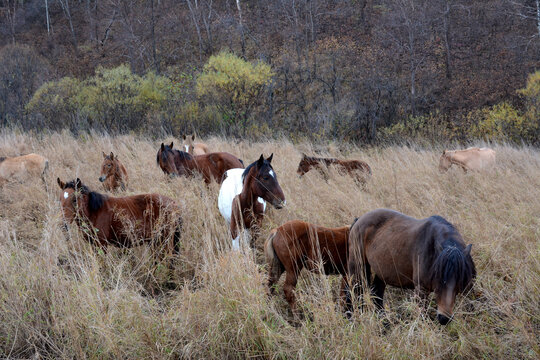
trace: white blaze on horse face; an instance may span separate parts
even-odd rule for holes
[[[271,171],[270,169],[269,173],[271,176],[275,178],[275,174],[272,169]]]
[[[189,145],[185,145],[185,152],[188,152],[189,150]]]
[[[67,199],[69,196],[68,192],[64,192],[63,197],[64,195],[64,199]]]

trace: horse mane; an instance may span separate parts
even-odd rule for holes
[[[326,165],[331,164],[337,163],[339,161],[335,158],[326,158],[318,157],[306,156],[301,160],[304,160],[313,163],[325,163]]]
[[[88,195],[88,208],[91,213],[98,211],[102,207],[104,203],[108,196],[90,190],[86,185],[82,184],[79,188],[82,194]],[[70,188],[76,190],[76,180],[73,180],[65,184],[64,189]]]
[[[432,264],[431,271],[432,284],[434,284],[435,289],[442,289],[450,281],[455,280],[456,291],[460,292],[464,290],[476,275],[476,271],[470,255],[466,257],[463,252],[465,249],[460,235],[453,225],[443,218],[439,216],[433,216],[428,219],[428,222],[423,230],[426,235],[430,234],[432,237],[434,252],[439,251],[438,254],[432,254],[435,258]]]
[[[245,168],[244,172],[242,174],[242,182],[244,182],[245,178],[249,173],[253,167],[257,165],[258,160],[256,160]],[[268,162],[265,158],[262,166],[261,169],[266,166],[269,166],[273,171],[273,168],[269,162]]]

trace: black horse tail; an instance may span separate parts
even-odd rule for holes
[[[180,250],[180,243],[181,235],[183,228],[183,222],[181,217],[178,218],[178,219],[176,228],[174,234],[173,241],[174,249],[173,247],[174,254],[179,254]]]

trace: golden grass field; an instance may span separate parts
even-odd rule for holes
[[[217,208],[218,184],[206,187],[200,179],[167,178],[154,162],[159,143],[179,140],[170,137],[154,141],[132,136],[81,135],[78,139],[67,133],[37,136],[6,131],[0,133],[0,155],[10,156],[36,152],[49,158],[48,193],[39,179],[9,183],[0,189],[0,358],[24,358],[131,359],[142,358],[361,358],[432,359],[436,358],[537,359],[540,355],[540,151],[531,148],[496,145],[498,165],[494,170],[466,174],[455,168],[442,175],[437,169],[440,148],[391,147],[362,149],[347,145],[312,146],[281,141],[231,143],[219,138],[205,139],[212,150],[230,152],[242,158],[247,165],[262,154],[274,153],[273,165],[288,203],[282,210],[270,209],[263,223],[263,235],[257,240],[258,255],[230,251],[228,229]],[[276,297],[267,297],[265,265],[260,250],[270,230],[293,218],[331,227],[351,224],[354,218],[378,207],[389,207],[420,219],[437,213],[456,225],[467,243],[473,243],[472,252],[478,275],[472,291],[457,298],[454,321],[444,328],[433,320],[434,306],[425,314],[409,290],[389,289],[385,295],[386,313],[390,326],[385,330],[382,319],[369,308],[355,312],[352,322],[344,318],[336,302],[340,279],[303,273],[297,289],[299,304],[314,317],[293,327],[280,286]],[[174,273],[169,272],[165,263],[156,265],[147,245],[131,249],[112,249],[105,254],[84,241],[75,224],[65,233],[59,203],[61,191],[56,184],[57,176],[65,181],[80,177],[90,188],[102,192],[99,174],[103,151],[113,151],[127,167],[130,178],[127,194],[154,192],[173,197],[182,207],[184,223],[180,256],[174,260]],[[316,149],[320,155],[366,160],[374,172],[365,189],[332,171],[328,182],[315,171],[300,179],[295,172],[302,151],[312,155]],[[172,281],[176,287],[163,286]]]

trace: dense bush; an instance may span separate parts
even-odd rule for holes
[[[216,107],[221,114],[226,129],[235,136],[239,133],[245,134],[259,125],[253,121],[262,110],[258,107],[264,102],[263,97],[266,86],[271,82],[273,74],[271,67],[263,62],[250,63],[229,52],[223,52],[211,57],[198,78],[196,87],[197,93],[203,103]]]
[[[111,69],[97,68],[95,76],[81,82],[70,78],[64,78],[56,82],[50,82],[43,85],[34,95],[26,107],[28,113],[36,118],[41,119],[46,127],[56,129],[67,127],[73,130],[88,129],[100,129],[112,132],[124,132],[128,130],[138,130],[147,129],[147,115],[162,111],[174,95],[173,87],[168,77],[158,76],[151,72],[142,77],[132,73],[127,66],[123,65]]]

